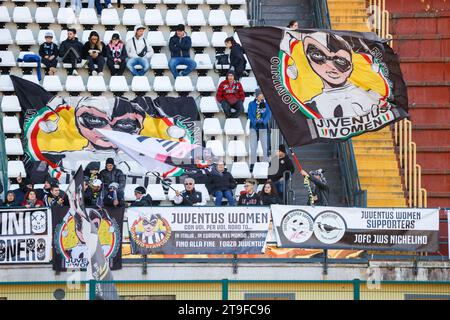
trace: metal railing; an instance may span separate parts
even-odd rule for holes
[[[407,118],[397,122],[393,125],[394,129],[394,136],[395,144],[398,148],[400,164],[401,169],[403,169],[403,177],[408,196],[408,207],[427,207],[427,191],[422,186],[421,167],[417,162],[417,154],[416,145],[412,140],[412,124]],[[389,40],[389,44],[393,46],[393,38],[390,32],[389,17],[389,13],[386,9],[385,0],[369,0],[369,11],[371,15],[371,30],[377,34],[380,38]]]
[[[417,300],[421,299],[446,300],[450,299],[450,282],[414,281],[367,281],[356,279],[350,280],[234,280],[222,279],[224,280],[160,280],[138,281],[131,280],[97,282],[93,280],[74,283],[60,282],[28,282],[0,283],[0,300],[96,300],[96,288],[98,284],[114,283],[120,300],[261,300],[368,300]]]
[[[260,0],[247,0],[247,4],[249,19],[250,26],[259,26],[264,25],[264,20],[262,17],[262,1]]]
[[[0,199],[6,196],[6,192],[8,188],[7,162],[7,157],[5,143],[5,137],[3,127],[3,116],[1,112],[0,114],[0,182],[1,186],[0,185],[0,191],[2,186],[3,188],[3,192],[0,192]]]
[[[316,27],[320,29],[331,29],[331,22],[328,9],[327,0],[315,0],[311,2],[313,7],[315,17]]]

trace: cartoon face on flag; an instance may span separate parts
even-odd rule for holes
[[[238,34],[248,55],[251,65],[260,86],[268,101],[275,118],[289,145],[293,146],[307,144],[322,139],[345,139],[370,131],[378,130],[390,123],[407,116],[407,100],[406,87],[401,75],[397,57],[389,47],[374,35],[366,33],[340,32],[329,30],[294,30],[270,27],[257,27],[238,30]]]

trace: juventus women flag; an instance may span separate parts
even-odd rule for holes
[[[298,146],[326,139],[346,139],[365,132],[378,130],[385,126],[408,116],[407,112],[408,104],[406,86],[402,78],[398,58],[391,48],[373,33],[365,33],[325,30],[294,30],[272,27],[241,28],[237,31],[259,84],[270,106],[276,120],[289,146]]]

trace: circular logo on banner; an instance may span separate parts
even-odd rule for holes
[[[290,241],[296,243],[302,243],[308,240],[312,236],[313,232],[313,219],[310,214],[305,211],[301,210],[292,210],[285,215],[281,223],[283,233],[286,238]]]
[[[139,247],[151,249],[161,247],[167,243],[171,236],[171,229],[169,224],[167,220],[158,215],[153,214],[149,217],[145,216],[141,216],[132,224],[131,231],[131,236],[134,241]]]
[[[346,224],[343,218],[337,213],[333,211],[324,211],[317,216],[314,222],[314,233],[317,239],[323,243],[328,244],[333,244],[338,242],[342,238],[345,233],[346,229]]]

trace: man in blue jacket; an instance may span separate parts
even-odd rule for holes
[[[250,134],[249,138],[250,142],[250,165],[252,169],[255,162],[256,162],[257,154],[258,140],[261,141],[263,151],[263,155],[264,161],[269,162],[268,151],[268,137],[269,121],[271,117],[271,112],[269,106],[266,101],[263,94],[259,88],[255,92],[256,97],[254,101],[250,102],[248,110],[248,117],[250,121]]]
[[[169,48],[171,52],[171,58],[169,62],[169,68],[175,78],[178,76],[186,76],[196,68],[196,62],[190,58],[190,49],[192,45],[191,38],[187,35],[185,31],[185,27],[183,24],[179,24],[176,29],[176,33],[170,39],[169,44]],[[185,65],[187,68],[179,72],[177,70],[177,65]]]

